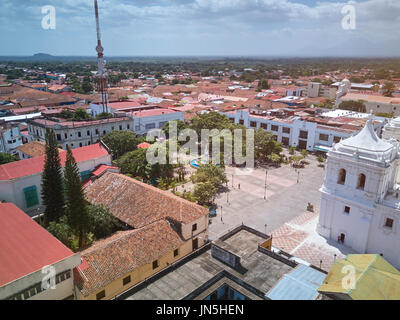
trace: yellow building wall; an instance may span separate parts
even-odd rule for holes
[[[107,300],[115,298],[118,295],[128,290],[132,287],[149,278],[155,274],[193,252],[192,247],[192,238],[183,244],[179,249],[179,253],[177,257],[174,257],[174,253],[173,251],[158,259],[159,267],[153,270],[152,266],[152,262],[142,266],[114,281],[85,298],[76,288],[77,294],[77,299],[84,300],[96,300],[96,295],[103,290],[105,290],[106,297],[102,300]],[[207,239],[207,230],[195,236],[193,239],[198,239],[199,248],[203,246]],[[123,279],[130,275],[132,281],[124,286],[123,283]]]

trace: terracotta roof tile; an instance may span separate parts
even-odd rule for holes
[[[140,228],[151,223],[164,219],[168,217],[184,223],[188,223],[197,220],[208,213],[207,209],[194,203],[188,201],[174,195],[121,174],[106,172],[103,176],[86,188],[86,196],[89,202],[97,205],[101,204],[107,207],[114,216],[134,228]]]
[[[85,297],[104,287],[113,281],[118,279],[131,272],[139,267],[152,262],[180,247],[184,242],[177,233],[166,220],[161,220],[137,230],[119,232],[111,237],[100,241],[81,253],[84,262],[76,268],[75,279],[79,288]]]

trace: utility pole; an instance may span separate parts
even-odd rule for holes
[[[265,181],[265,185],[264,200],[268,199],[267,198],[267,178],[268,170],[266,170]]]

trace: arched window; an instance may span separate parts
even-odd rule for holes
[[[338,184],[344,185],[346,180],[346,170],[344,169],[340,169],[339,172],[338,180]]]
[[[365,187],[366,177],[364,174],[360,174],[358,177],[358,183],[357,188],[361,190],[364,190]]]

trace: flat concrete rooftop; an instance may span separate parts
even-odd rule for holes
[[[144,287],[142,287],[138,290],[133,288],[122,296],[124,299],[133,300],[180,300],[188,296],[214,278],[222,273],[227,273],[231,276],[265,294],[280,280],[283,275],[294,269],[288,265],[265,254],[258,251],[258,244],[264,243],[265,239],[253,233],[242,229],[223,241],[228,245],[235,248],[235,254],[241,257],[241,266],[248,271],[242,274],[211,256],[211,249],[208,250],[178,266],[156,280],[150,282]],[[200,296],[203,292],[198,292],[193,298],[197,295]],[[222,277],[217,280],[220,283]],[[211,287],[215,284],[211,282]]]

